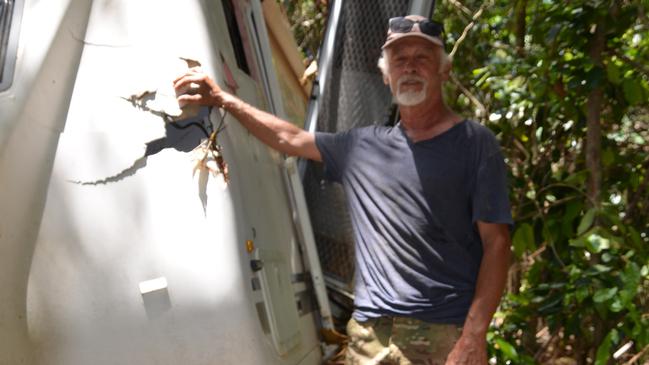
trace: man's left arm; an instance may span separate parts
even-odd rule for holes
[[[487,365],[486,336],[489,325],[501,299],[506,282],[511,254],[510,247],[511,243],[508,225],[489,223],[478,220],[477,224],[483,245],[483,255],[477,280],[476,288],[473,300],[465,322],[461,336],[447,359],[446,365]]]

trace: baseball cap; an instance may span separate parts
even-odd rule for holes
[[[389,24],[386,41],[382,47],[383,50],[399,40],[408,37],[418,37],[429,41],[438,46],[444,47],[442,36],[443,30],[443,25],[437,22],[420,15],[410,15],[403,17],[397,17],[389,19]]]

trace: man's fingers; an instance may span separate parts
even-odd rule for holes
[[[188,70],[187,72],[184,72],[186,73],[180,75],[173,80],[173,82],[174,84],[178,82],[179,80],[188,75],[191,74]]]
[[[189,104],[200,104],[201,100],[202,102],[204,98],[201,94],[195,94],[191,95],[189,94],[185,94],[177,97],[177,100],[180,107],[182,107]]]
[[[174,81],[174,88],[178,89],[179,88],[185,85],[192,83],[198,83],[202,82],[206,80],[206,75],[202,74],[194,73],[186,73],[186,74],[182,76],[175,80]]]
[[[178,95],[187,94],[195,94],[200,92],[201,86],[202,85],[192,82],[189,83],[175,88],[176,93],[177,97]]]
[[[196,69],[190,69],[182,76],[174,80],[174,87],[177,97],[178,102],[181,107],[188,104],[194,104],[207,105],[214,102],[213,95],[218,94],[221,90],[215,82],[205,74]]]

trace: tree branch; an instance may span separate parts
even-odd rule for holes
[[[647,345],[638,353],[634,356],[627,362],[623,365],[632,365],[636,363],[648,350],[649,352],[649,345]]]
[[[604,102],[604,96],[602,86],[596,86],[589,94],[586,107],[587,119],[586,150],[586,166],[589,171],[587,183],[587,191],[589,199],[595,208],[598,206],[600,201],[602,178],[601,155],[601,113]],[[589,51],[590,57],[595,65],[599,67],[603,67],[602,57],[606,44],[605,22],[601,18],[597,23],[595,33]]]
[[[452,81],[470,101],[479,109],[481,117],[482,116],[486,116],[487,110],[485,106],[479,101],[477,97],[472,94],[466,87],[464,87],[453,73],[451,73],[451,79]]]
[[[473,15],[472,20],[465,28],[462,34],[455,44],[449,56],[452,58],[455,54],[460,45],[464,40],[469,32],[475,24],[477,20],[482,14],[484,10],[491,2],[491,0],[486,0],[481,6],[477,12]]]
[[[525,47],[526,23],[526,18],[527,0],[519,0],[516,6],[515,32],[516,36],[516,50],[519,56],[523,56]]]
[[[457,8],[470,17],[472,17],[472,13],[471,12],[468,8],[458,1],[456,0],[448,0],[449,4],[450,3]]]
[[[631,218],[633,214],[638,206],[643,196],[647,196],[645,193],[649,185],[649,162],[645,162],[644,167],[645,171],[645,175],[642,183],[632,194],[628,202],[625,218]]]

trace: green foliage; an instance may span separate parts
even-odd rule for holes
[[[649,180],[649,23],[646,17],[649,4],[636,1],[593,1],[569,2],[545,0],[492,1],[460,47],[454,61],[454,73],[459,81],[474,97],[470,98],[452,83],[447,90],[447,100],[453,108],[478,119],[490,127],[500,139],[511,171],[512,204],[516,222],[512,243],[515,260],[510,272],[511,282],[490,335],[490,354],[500,363],[524,364],[551,363],[561,358],[571,358],[579,364],[608,364],[619,347],[632,340],[635,345],[615,362],[626,360],[649,344]],[[585,167],[588,98],[594,90],[602,90],[604,101],[598,107],[601,114],[601,192],[598,198],[590,197],[586,185],[592,172]],[[437,18],[444,20],[450,44],[457,40],[470,19],[450,2],[441,2],[436,10]],[[605,46],[600,51],[593,47],[597,23],[605,26]],[[462,1],[463,5],[476,11],[483,1]]]
[[[500,139],[511,173],[510,179],[512,207],[516,224],[512,239],[515,261],[510,270],[510,283],[489,335],[489,352],[498,364],[547,364],[551,363],[600,364],[622,363],[649,346],[649,102],[649,0],[596,0],[574,1],[540,0],[492,0],[460,46],[454,60],[454,76],[472,94],[469,98],[455,82],[449,82],[447,101],[452,108],[489,126]],[[313,18],[315,27],[325,24],[320,1],[283,2],[292,11],[297,39],[307,39],[317,33],[304,21]],[[472,19],[457,7],[458,2],[438,1],[435,18],[444,22],[448,44],[452,46]],[[601,165],[597,172],[586,168],[587,119],[595,107],[600,114]],[[594,173],[601,173],[600,193],[594,197],[586,186]],[[598,25],[604,29],[604,46],[598,50],[595,40]],[[475,12],[484,2],[475,0],[464,0],[461,4]],[[613,352],[630,341],[634,345],[614,361]],[[588,101],[595,91],[602,91],[602,102],[590,106]],[[314,46],[303,46],[307,55],[316,53]]]

